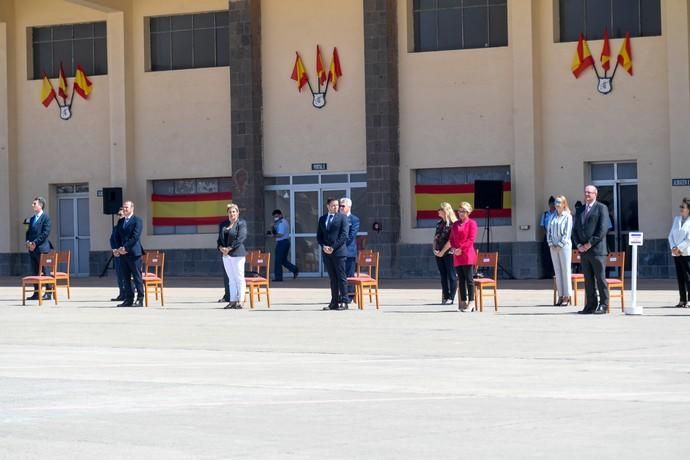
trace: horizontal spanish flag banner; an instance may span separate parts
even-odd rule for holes
[[[455,209],[463,200],[474,205],[474,184],[435,184],[433,185],[415,185],[416,216],[417,220],[432,219],[438,219],[438,210],[440,202],[449,202]],[[503,209],[490,209],[491,217],[511,217],[511,182],[503,182]],[[475,209],[472,214],[473,217],[486,217],[488,212],[484,209]]]
[[[152,194],[153,226],[190,225],[207,225],[218,224],[226,218],[226,207],[232,196],[231,192],[220,192],[218,193],[206,193],[179,195],[168,195]]]

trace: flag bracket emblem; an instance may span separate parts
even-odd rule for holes
[[[600,94],[605,95],[610,94],[612,90],[612,78],[610,77],[599,77],[597,90],[598,90]]]
[[[313,93],[313,106],[318,109],[319,109],[323,108],[326,104],[325,93],[321,92],[316,92],[318,93]]]
[[[324,66],[319,45],[316,46],[316,62],[317,84],[315,90],[310,81],[305,67],[299,52],[296,52],[296,56],[291,76],[290,78],[296,82],[298,91],[301,92],[304,86],[308,87],[312,95],[312,106],[318,109],[325,107],[328,90],[331,85],[334,91],[338,91],[338,82],[342,74],[342,70],[337,48],[334,47],[331,62],[327,72]]]
[[[64,121],[71,119],[75,92],[83,98],[87,100],[92,90],[92,84],[82,66],[77,63],[72,89],[71,96],[68,95],[69,91],[69,85],[63,67],[62,63],[60,63],[58,81],[58,91],[56,92],[46,73],[43,74],[43,80],[40,100],[43,106],[47,108],[55,101],[57,105],[60,119]]]
[[[610,47],[608,30],[605,29],[603,35],[603,45],[600,58],[603,76],[598,70],[584,35],[580,33],[575,54],[572,61],[571,70],[575,78],[579,78],[582,72],[592,66],[597,80],[597,89],[600,94],[607,95],[611,93],[613,89],[613,80],[619,67],[622,67],[629,75],[633,76],[633,67],[630,34],[626,33],[617,58],[615,66],[610,76],[608,73],[610,69],[612,58]]]
[[[62,105],[64,106],[60,106],[60,118],[65,121],[70,119],[72,115],[71,109],[71,105]]]

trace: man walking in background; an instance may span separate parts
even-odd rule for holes
[[[283,282],[283,267],[287,268],[293,275],[293,279],[297,277],[299,273],[299,269],[288,260],[290,248],[290,228],[289,223],[282,213],[281,209],[275,209],[272,214],[274,221],[270,234],[276,238],[276,242],[274,258],[274,277],[273,281]]]

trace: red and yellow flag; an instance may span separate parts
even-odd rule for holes
[[[602,52],[601,53],[600,60],[602,64],[603,69],[607,72],[610,68],[611,54],[608,30],[606,28],[604,31]]]
[[[47,108],[56,97],[55,91],[52,85],[48,79],[46,74],[44,74],[43,79],[41,95],[41,103]]]
[[[321,54],[319,45],[317,45],[316,56],[316,62],[317,76],[319,84],[324,85],[327,81],[327,76],[324,68]]]
[[[60,63],[59,74],[58,95],[63,99],[63,103],[66,103],[68,89],[68,85],[63,66],[62,62]]]
[[[333,53],[330,66],[329,71],[328,79],[333,83],[333,89],[337,91],[337,84],[338,78],[342,76],[342,72],[338,53],[336,47],[334,47]]]
[[[416,216],[417,220],[432,219],[438,219],[438,207],[441,202],[446,202],[451,203],[454,207],[463,201],[474,203],[475,194],[473,182],[466,184],[435,184],[415,185],[415,192]],[[511,182],[503,182],[503,209],[491,210],[491,217],[511,217]],[[486,209],[475,209],[472,213],[472,217],[486,217],[487,213]]]
[[[211,225],[218,224],[223,221],[226,215],[226,204],[231,201],[232,196],[231,192],[170,195],[152,194],[151,198],[153,211],[153,217],[152,222],[154,226],[189,225]]]
[[[87,99],[92,91],[92,83],[89,79],[81,65],[77,65],[76,70],[74,84],[74,91],[82,97],[82,98]]]
[[[626,32],[625,38],[618,55],[617,59],[617,63],[621,65],[632,77],[633,74],[633,67],[631,47],[630,40],[630,34]]]
[[[308,83],[308,76],[300,56],[298,52],[296,52],[296,58],[292,73],[291,78],[296,81],[298,89],[300,92],[304,85]]]
[[[571,66],[571,70],[575,77],[578,78],[582,72],[589,67],[594,65],[594,61],[586,41],[582,33],[580,33],[576,51]]]

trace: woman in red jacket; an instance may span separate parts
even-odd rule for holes
[[[458,211],[459,220],[453,224],[450,237],[451,252],[453,252],[454,264],[458,277],[458,287],[460,296],[459,305],[459,311],[474,311],[475,307],[470,305],[474,299],[473,272],[477,259],[477,255],[474,245],[477,232],[477,223],[469,217],[473,209],[471,205],[467,202],[461,202]]]

